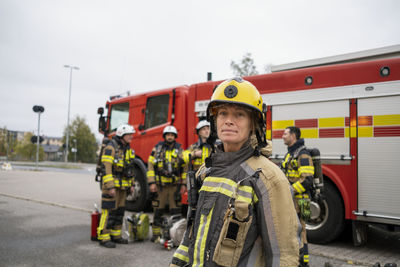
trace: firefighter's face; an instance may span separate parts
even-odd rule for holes
[[[296,141],[296,139],[295,134],[290,132],[290,129],[285,129],[283,134],[282,137],[283,141],[285,145],[289,146],[293,145]]]
[[[175,134],[171,133],[166,133],[165,136],[165,141],[170,143],[174,141],[175,139]]]
[[[223,143],[225,152],[231,152],[238,151],[242,146],[249,138],[251,130],[251,117],[249,111],[243,108],[239,107],[235,105],[227,105],[220,107],[217,111],[217,131],[218,137]]]
[[[122,139],[126,144],[130,144],[131,140],[132,142],[133,134],[125,134],[122,138]]]
[[[210,128],[209,126],[205,126],[201,128],[198,133],[201,138],[208,138],[210,134]]]

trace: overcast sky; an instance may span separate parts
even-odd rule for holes
[[[239,61],[246,52],[251,52],[259,72],[263,72],[266,64],[276,65],[400,44],[400,0],[331,0],[285,1],[255,0],[229,1],[207,0],[198,1],[186,0],[151,1],[119,0],[0,0],[0,127],[21,131],[37,131],[37,114],[32,111],[33,105],[43,105],[45,110],[41,117],[41,135],[61,137],[67,122],[69,70],[62,66],[66,64],[77,66],[81,69],[73,72],[70,120],[77,115],[84,117],[97,138],[98,107],[103,106],[110,95],[118,94],[129,90],[132,94],[186,84],[191,84],[206,81],[207,72],[212,72],[214,81],[233,77],[230,60]]]

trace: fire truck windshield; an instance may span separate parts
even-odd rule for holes
[[[119,103],[111,106],[110,121],[110,128],[111,132],[116,130],[117,127],[122,124],[126,124],[128,123],[129,115],[129,103]]]

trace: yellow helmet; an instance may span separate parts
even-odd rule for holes
[[[219,104],[228,103],[235,104],[239,104],[247,107],[258,112],[263,116],[263,100],[260,94],[255,86],[251,83],[239,77],[227,80],[218,85],[215,90],[208,105],[207,110],[207,117],[212,116],[212,108]]]
[[[248,108],[253,111],[254,114],[258,114],[252,119],[255,119],[256,128],[254,133],[258,142],[258,150],[267,144],[265,132],[266,130],[266,107],[260,94],[256,87],[251,83],[239,77],[227,80],[218,85],[215,89],[207,108],[207,119],[211,125],[211,134],[207,142],[213,144],[217,137],[216,128],[214,123],[215,121],[216,110],[213,108],[223,104],[237,104]]]

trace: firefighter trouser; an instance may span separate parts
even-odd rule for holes
[[[165,185],[161,188],[157,185],[157,197],[152,201],[152,205],[154,210],[154,218],[152,226],[153,231],[153,235],[161,235],[162,216],[165,212],[166,205],[169,204],[169,208],[170,214],[181,214],[181,203],[177,202],[175,198],[176,194],[180,188],[179,189],[179,185],[173,184],[175,185]]]
[[[306,233],[306,221],[302,218],[300,209],[299,204],[299,199],[300,201],[303,197],[300,196],[302,195],[295,195],[295,199],[294,199],[296,211],[302,227],[301,235],[301,239],[302,243],[300,251],[300,259],[301,265],[299,266],[307,266],[308,262],[309,262],[308,245]]]
[[[97,228],[98,238],[100,241],[105,242],[111,240],[111,236],[114,239],[118,239],[122,237],[121,232],[125,208],[126,193],[126,189],[116,188],[116,193],[114,197],[108,196],[108,190],[102,190],[102,212],[98,229]]]

